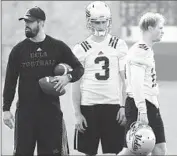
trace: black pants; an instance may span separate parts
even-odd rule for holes
[[[65,127],[63,119],[63,115],[61,111],[59,106],[53,104],[43,105],[43,107],[33,109],[26,107],[21,107],[16,110],[15,119],[16,120],[15,125],[14,155],[18,155],[16,156],[23,155],[33,155],[36,143],[37,143],[37,151],[38,155],[66,155],[69,153],[68,148],[67,136]]]
[[[165,137],[164,126],[160,113],[159,109],[156,108],[152,103],[147,100],[146,99],[147,112],[149,123],[149,124],[153,130],[156,138],[156,144],[166,142]],[[135,102],[133,98],[127,97],[125,107],[125,113],[127,120],[127,122],[125,128],[126,134],[130,128],[130,126],[133,122],[137,121],[137,118],[138,110],[135,104]],[[124,140],[124,146],[127,147],[126,141],[126,137]]]

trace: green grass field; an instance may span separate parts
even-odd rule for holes
[[[177,150],[176,146],[175,141],[177,137],[177,126],[176,122],[177,112],[176,114],[177,107],[176,103],[177,99],[177,82],[172,81],[174,82],[161,81],[160,83],[159,81],[160,93],[159,99],[161,106],[161,114],[164,121],[166,136],[168,152],[169,155],[175,155],[177,154]],[[71,85],[67,86],[67,92],[61,99],[61,106],[64,113],[64,116],[66,124],[68,135],[69,144],[70,150],[71,155],[78,154],[76,155],[81,154],[76,151],[73,150],[73,146],[74,128],[75,121],[72,103],[71,98],[71,91],[70,93]],[[11,155],[13,150],[13,132],[15,131],[8,129],[3,123],[2,125],[2,155]],[[12,111],[14,114],[15,108],[15,103],[12,107]],[[101,154],[101,149],[100,147],[98,153]],[[14,103],[16,102],[17,97],[15,97]]]

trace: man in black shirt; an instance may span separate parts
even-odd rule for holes
[[[45,34],[44,30],[44,26],[46,18],[44,11],[38,7],[35,7],[28,10],[23,18],[18,19],[25,21],[25,33],[27,38],[22,41],[15,46],[10,53],[6,72],[6,76],[3,97],[3,102],[4,122],[9,128],[13,128],[13,116],[10,110],[11,105],[14,98],[17,81],[19,79],[17,107],[15,117],[15,138],[14,155],[33,155],[36,142],[38,143],[37,149],[38,155],[67,155],[69,152],[65,126],[63,119],[63,114],[60,108],[60,102],[59,97],[45,94],[41,89],[38,82],[39,79],[46,76],[54,76],[53,68],[60,63],[65,63],[70,65],[73,69],[70,75],[56,76],[57,86],[56,90],[65,86],[70,82],[74,82],[80,79],[84,72],[84,70],[82,66],[70,49],[64,42],[55,39]]]

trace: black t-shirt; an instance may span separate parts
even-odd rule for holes
[[[73,69],[71,73],[72,77],[72,82],[78,81],[83,74],[83,68],[79,61],[74,55],[69,47],[63,42],[55,39],[47,35],[46,36],[45,40],[41,42],[33,42],[27,38],[15,46],[10,53],[6,72],[6,76],[3,97],[4,97],[3,106],[3,111],[6,111],[10,109],[12,101],[13,101],[14,97],[17,80],[19,77],[18,95],[19,101],[19,105],[35,105],[39,103],[53,102],[59,102],[59,98],[51,96],[44,94],[40,88],[38,81],[41,78],[47,76],[54,76],[53,70],[55,66],[59,63],[66,63],[70,65]]]

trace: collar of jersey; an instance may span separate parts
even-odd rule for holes
[[[96,45],[101,45],[108,41],[110,39],[111,35],[109,33],[106,38],[102,41],[101,42],[97,42],[91,39],[91,36],[89,36],[88,41],[89,41],[95,44]]]

